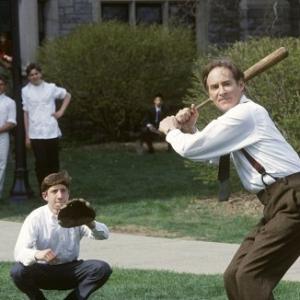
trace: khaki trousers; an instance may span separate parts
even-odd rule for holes
[[[275,287],[286,272],[299,256],[300,252],[300,172],[280,179],[258,194],[258,197],[264,205],[263,217],[255,229],[246,236],[224,274],[225,289],[230,300],[269,300],[274,299],[272,292]]]

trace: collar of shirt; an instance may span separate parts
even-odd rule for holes
[[[58,218],[57,220],[57,215],[54,214],[51,210],[48,204],[44,205],[46,206],[45,211],[48,218],[52,220],[57,222]]]

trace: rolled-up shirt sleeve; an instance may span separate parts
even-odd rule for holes
[[[64,99],[67,93],[67,90],[65,88],[59,87],[56,85],[52,83],[51,86],[52,84],[53,92],[53,97],[56,99]]]
[[[251,114],[247,110],[246,106],[238,105],[238,107],[232,109],[217,119],[209,123],[204,129],[193,134],[186,134],[177,129],[171,130],[167,135],[166,139],[172,146],[177,153],[182,156],[197,161],[205,161],[214,159],[223,155],[240,149],[255,142],[255,135],[253,134],[255,130],[255,121]]]
[[[22,105],[23,111],[28,111],[28,107],[27,98],[25,94],[24,89],[22,89]]]
[[[14,124],[18,123],[16,121],[16,103],[13,101],[12,100],[9,104],[8,115],[7,122],[9,122]]]
[[[27,266],[32,264],[36,262],[35,257],[36,251],[37,253],[36,245],[37,235],[37,231],[35,227],[34,222],[32,222],[31,218],[27,218],[24,222],[21,229],[15,246],[14,253],[14,257],[16,261],[20,262],[24,265]]]

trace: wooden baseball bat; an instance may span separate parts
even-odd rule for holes
[[[265,57],[256,63],[245,71],[244,72],[244,78],[245,82],[249,80],[268,69],[276,64],[288,56],[288,51],[285,47],[281,47],[276,50]],[[202,107],[211,101],[212,100],[208,98],[208,99],[197,105],[196,108],[198,109]]]

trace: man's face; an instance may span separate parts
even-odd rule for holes
[[[210,99],[214,102],[215,105],[220,111],[225,112],[227,111],[239,103],[239,102],[244,90],[244,82],[242,81],[237,82],[234,78],[232,72],[228,69],[224,67],[217,67],[212,69],[208,75],[207,80],[207,87]]]
[[[28,75],[28,80],[29,80],[31,84],[35,85],[39,85],[42,81],[42,73],[35,69],[32,69]]]
[[[0,80],[0,94],[3,94],[4,93],[6,89],[6,85],[4,81]]]
[[[155,97],[154,100],[154,104],[156,107],[160,107],[162,104],[162,98],[160,97]]]
[[[53,214],[57,215],[62,206],[69,200],[69,192],[68,188],[64,185],[63,184],[59,184],[57,185],[51,186],[47,191],[42,193],[44,200],[48,202],[48,205]]]

